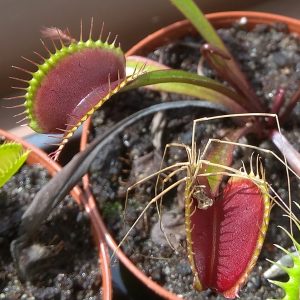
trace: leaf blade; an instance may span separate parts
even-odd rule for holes
[[[132,75],[134,71],[144,66],[145,70],[145,73],[139,76],[132,82],[123,89],[122,91],[139,87],[147,87],[154,90],[181,94],[223,105],[227,107],[230,112],[247,112],[240,102],[242,98],[232,90],[220,83],[212,79],[202,76],[184,71],[169,69],[168,67],[151,60],[136,56],[127,58],[126,67],[126,75],[128,76]]]
[[[223,42],[216,32],[211,23],[207,20],[205,16],[195,3],[191,0],[169,0],[194,26],[203,38],[209,43],[221,49],[229,54],[229,53]]]

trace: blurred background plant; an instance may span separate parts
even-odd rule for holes
[[[17,143],[8,142],[10,143],[5,143],[1,145],[0,146],[0,188],[15,174],[24,163],[28,157],[29,151],[25,151],[21,145]]]

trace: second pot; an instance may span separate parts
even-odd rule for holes
[[[91,217],[91,221],[94,229],[94,238],[98,248],[99,254],[100,264],[102,279],[102,291],[96,291],[102,294],[102,299],[108,300],[112,299],[112,295],[111,276],[109,264],[109,256],[107,247],[103,237],[102,232],[99,232],[98,228],[95,224],[95,219],[93,210],[90,207],[88,202],[81,189],[77,186],[73,188],[70,194],[79,206],[84,206],[88,213]],[[32,165],[39,165],[46,169],[51,176],[55,176],[55,174],[61,170],[61,167],[55,162],[48,157],[46,153],[32,145],[27,142],[26,141],[0,129],[0,136],[5,138],[6,141],[11,141],[16,142],[22,144],[23,148],[31,151],[25,164]],[[48,292],[45,289],[45,296]],[[48,294],[52,292],[49,289]]]
[[[216,28],[230,27],[234,21],[238,21],[241,17],[247,17],[247,27],[251,28],[256,24],[268,24],[281,22],[286,24],[290,32],[300,33],[300,21],[295,19],[285,17],[272,14],[249,12],[227,12],[225,13],[215,13],[207,15],[208,18]],[[186,21],[182,21],[171,25],[154,33],[140,42],[128,51],[126,55],[147,55],[158,47],[165,45],[181,38],[187,35],[196,35],[196,32],[190,23]],[[149,278],[144,274],[135,266],[129,260],[122,251],[118,250],[117,254],[119,258],[131,272],[141,280],[145,285],[149,287],[159,295],[167,299],[179,299],[179,297],[163,288]],[[88,136],[90,128],[90,119],[85,123],[81,143],[81,149],[85,148],[88,141]],[[101,229],[106,235],[108,243],[112,249],[116,250],[116,243],[108,232],[106,227],[101,220]],[[84,183],[84,187],[89,194],[91,199],[93,197],[90,191],[90,184],[87,176],[83,179]]]

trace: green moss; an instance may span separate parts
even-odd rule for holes
[[[102,214],[105,219],[111,219],[121,215],[122,211],[122,205],[118,202],[106,202],[102,209]]]

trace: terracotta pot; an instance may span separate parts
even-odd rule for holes
[[[94,217],[94,209],[91,208],[88,202],[81,189],[77,186],[72,189],[70,193],[73,198],[77,203],[79,205],[84,205],[87,211],[90,216],[93,227],[95,234],[95,241],[97,244],[99,251],[100,264],[102,275],[102,299],[108,300],[112,300],[112,286],[111,281],[110,262],[108,250],[106,245],[102,231],[99,231],[99,227]],[[30,149],[31,151],[26,162],[26,163],[30,165],[35,164],[39,164],[42,166],[53,176],[61,169],[61,166],[49,158],[46,153],[22,139],[17,137],[10,133],[0,129],[0,136],[4,136],[6,140],[14,141],[22,144],[25,149]]]
[[[279,15],[267,13],[243,11],[231,11],[227,12],[213,13],[206,15],[215,28],[223,28],[230,27],[234,21],[236,21],[245,16],[248,20],[247,25],[250,30],[253,27],[257,24],[286,23],[290,32],[294,32],[300,34],[300,20]],[[126,56],[135,55],[139,55],[144,56],[151,52],[157,48],[188,35],[196,35],[198,34],[192,25],[187,20],[183,20],[172,24],[151,34],[139,42],[126,53]],[[148,287],[163,298],[168,299],[180,300],[181,298],[165,289],[142,273],[125,255],[121,250],[117,250],[117,255],[121,262],[141,281]],[[83,130],[81,140],[80,150],[84,150],[88,142],[89,129],[91,125],[91,119],[90,118],[84,123]],[[108,232],[100,216],[99,217],[99,224],[100,228],[104,233],[109,246],[115,251],[117,244]],[[96,206],[95,200],[90,190],[88,174],[83,179],[84,188],[89,196],[89,201]]]
[[[215,28],[223,28],[230,27],[234,21],[238,20],[243,17],[246,17],[248,21],[247,24],[249,30],[257,24],[267,24],[278,23],[278,22],[287,24],[290,32],[295,32],[300,34],[300,20],[292,18],[274,14],[258,12],[240,11],[231,11],[227,12],[221,12],[208,14],[206,15]],[[172,24],[153,33],[139,42],[126,53],[127,56],[134,55],[146,55],[158,47],[167,44],[188,34],[191,35],[196,35],[198,34],[194,27],[186,19]]]

